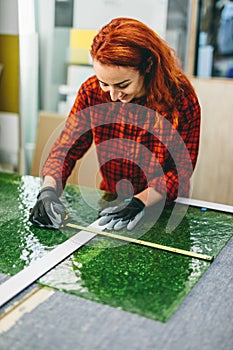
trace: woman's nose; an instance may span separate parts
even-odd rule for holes
[[[110,91],[109,89],[111,99],[112,101],[116,101],[118,100],[121,93],[120,92],[118,89],[112,88],[110,86]]]

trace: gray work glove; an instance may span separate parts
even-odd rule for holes
[[[100,218],[99,225],[102,226],[108,224],[106,228],[109,229],[119,230],[125,227],[129,230],[131,230],[134,228],[144,215],[144,209],[145,205],[142,201],[135,197],[133,197],[129,202],[125,201],[114,207],[109,207],[105,209],[100,212],[101,220]]]

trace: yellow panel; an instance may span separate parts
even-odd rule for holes
[[[94,36],[97,34],[97,30],[87,30],[75,29],[71,29],[70,36],[70,46],[69,63],[72,64],[91,64],[91,60],[90,55],[89,53]]]
[[[19,39],[18,35],[6,35],[0,34],[0,62],[3,66],[2,73],[0,79],[0,110],[3,111],[15,113],[19,113]]]
[[[96,35],[98,31],[96,30],[87,30],[75,29],[71,29],[70,38],[70,47],[72,48],[87,49],[89,50],[91,46],[94,36]]]

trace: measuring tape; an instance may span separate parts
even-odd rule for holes
[[[127,236],[124,236],[104,231],[100,231],[92,228],[86,228],[82,226],[75,224],[68,223],[66,226],[72,228],[82,230],[89,232],[116,239],[124,241],[131,243],[137,244],[153,248],[171,252],[187,256],[194,258],[210,261],[211,261],[215,260],[213,256],[205,255],[206,254],[197,253],[181,249],[175,248],[168,246],[158,244],[151,242],[141,240],[132,238]]]

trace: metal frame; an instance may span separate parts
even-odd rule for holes
[[[226,212],[233,213],[233,206],[217,203],[200,200],[192,199],[190,198],[178,197],[176,201],[178,203],[191,206],[195,206],[208,209]]]

